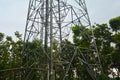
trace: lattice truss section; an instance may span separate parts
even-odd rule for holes
[[[86,11],[86,7],[84,3],[84,0],[83,1],[81,0],[77,0],[71,1],[67,0],[63,0],[57,1],[59,0],[54,0],[52,4],[53,23],[53,34],[54,38],[58,40],[59,42],[60,34],[60,26],[61,28],[61,35],[63,39],[66,38],[68,39],[68,35],[70,35],[70,30],[72,26],[77,25],[83,25],[87,27],[89,27],[89,19]],[[48,26],[47,31],[48,29],[48,37],[50,37],[50,11],[51,13],[49,6],[50,8],[49,4],[49,0],[48,2],[48,6],[46,6],[46,1],[44,0],[34,0],[30,1],[30,4],[28,13],[27,24],[26,28],[27,34],[26,39],[33,39],[37,37],[39,37],[44,40],[45,27],[46,25]],[[48,7],[48,10],[46,10],[46,7]],[[46,17],[47,19],[47,24],[46,21]]]
[[[25,40],[26,44],[27,42],[36,38],[40,39],[41,40],[43,45],[45,45],[46,46],[42,48],[46,55],[42,54],[39,56],[40,55],[35,53],[37,52],[35,50],[34,53],[30,54],[23,53],[24,57],[26,54],[28,58],[27,58],[26,62],[25,67],[30,67],[31,65],[34,69],[35,68],[41,69],[45,67],[47,72],[43,73],[49,76],[51,72],[53,73],[54,71],[51,71],[49,66],[55,66],[56,68],[58,67],[54,65],[56,64],[54,63],[59,64],[61,63],[64,71],[63,75],[58,76],[60,77],[64,80],[66,77],[68,72],[69,72],[73,59],[76,58],[77,53],[81,53],[81,57],[79,57],[80,62],[79,60],[78,62],[83,64],[86,65],[86,68],[92,78],[96,80],[97,76],[95,72],[95,66],[97,70],[101,66],[99,65],[100,63],[99,57],[97,54],[97,50],[93,39],[93,42],[91,42],[91,46],[93,46],[93,49],[89,49],[88,52],[93,52],[88,55],[87,56],[83,54],[85,52],[82,52],[81,48],[79,48],[72,46],[72,48],[74,51],[71,57],[72,58],[68,60],[63,57],[65,55],[61,53],[66,49],[66,45],[64,43],[62,46],[62,41],[66,40],[64,39],[70,40],[72,39],[71,35],[72,37],[71,27],[74,26],[78,25],[79,26],[84,26],[88,28],[91,28],[89,18],[87,11],[86,5],[84,0],[72,0],[74,1],[66,0],[53,0],[55,1],[49,0],[31,0],[29,5],[29,9],[28,13],[26,29],[25,36]],[[47,50],[49,49],[45,49],[49,46],[51,47],[51,38],[57,41],[59,49],[59,52],[56,57],[51,59],[50,53]],[[44,63],[40,65],[40,62],[43,61],[39,59],[40,56],[46,56],[46,59]],[[89,56],[97,60],[93,60],[96,61],[91,64],[90,62],[89,64]],[[29,47],[25,45],[25,50],[29,50],[28,49]],[[90,38],[89,34],[86,33],[85,36],[87,35],[88,39]],[[36,61],[34,62],[32,63],[34,64],[30,64],[32,59]],[[25,71],[29,73],[33,70],[28,70],[30,71]],[[68,65],[66,66],[62,65],[64,64]],[[83,32],[84,32],[84,30],[80,30]],[[31,55],[32,57],[32,58],[30,57]],[[53,70],[57,71],[54,69],[53,69]],[[51,31],[52,28],[52,33]],[[92,36],[94,37],[93,34]],[[25,76],[26,77],[28,74]],[[67,46],[69,46],[68,44]],[[23,51],[25,52],[27,51]],[[58,63],[57,61],[58,59]],[[94,66],[94,70],[93,68]],[[95,54],[92,54],[93,53]]]

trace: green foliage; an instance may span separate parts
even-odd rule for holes
[[[2,33],[0,33],[0,41],[2,41],[4,37],[4,34]]]
[[[70,66],[70,69],[66,75],[66,76],[65,80],[92,80],[91,76],[90,75],[87,70],[87,66],[79,59],[82,59],[84,54],[85,58],[86,56],[86,61],[91,64],[95,62],[96,59],[93,59],[91,53],[93,52],[92,49],[94,48],[91,44],[93,39],[92,38],[91,29],[81,26],[76,25],[71,28],[73,32],[73,43],[68,40],[63,40],[62,43],[62,54],[60,54],[60,58],[58,58],[59,53],[59,46],[60,46],[57,40],[54,39],[53,42],[53,53],[54,65],[53,67],[55,71],[55,76],[56,80],[62,80],[62,78],[67,70],[67,69],[69,66],[67,62],[71,62],[71,59],[75,53],[76,51],[77,53]],[[15,31],[16,41],[10,36],[6,36],[2,33],[0,33],[0,80],[19,80],[20,76],[20,74],[19,70],[12,71],[8,70],[9,71],[3,71],[7,69],[20,68],[22,62],[22,65],[31,65],[31,67],[41,67],[46,70],[47,68],[46,66],[47,58],[43,48],[44,48],[41,41],[39,39],[35,39],[26,43],[23,45],[22,35],[17,31],[16,33]],[[97,48],[99,52],[100,57],[102,66],[103,68],[103,72],[100,73],[99,80],[109,80],[109,79],[108,75],[111,74],[110,70],[111,68],[115,68],[119,70],[117,71],[120,72],[120,32],[119,34],[120,26],[120,17],[115,17],[117,18],[114,18],[109,21],[110,25],[110,27],[106,24],[95,24],[93,30],[94,34],[94,38],[96,42]],[[46,74],[48,74],[44,71],[38,72],[40,71],[33,70],[35,71],[30,72],[30,75],[28,75],[33,77],[32,80],[37,80],[42,79],[40,80],[45,80],[47,79]],[[25,49],[26,47],[24,54],[25,54],[24,57],[20,57],[23,55],[21,53],[24,45]],[[48,55],[50,55],[50,48],[48,45]],[[61,62],[62,59],[62,61],[66,60],[65,64]],[[119,75],[115,78],[119,80]],[[111,32],[111,30],[115,31],[118,33]],[[29,61],[30,62],[26,63],[28,59]],[[25,55],[27,54],[28,56]],[[77,51],[76,49],[77,47]]]
[[[117,33],[112,36],[112,40],[115,45],[115,48],[112,54],[113,63],[115,63],[111,66],[113,67],[113,66],[118,68],[120,72],[120,70],[119,65],[120,67],[120,61],[119,63],[120,59],[120,33]]]
[[[91,46],[90,45],[90,41],[91,39],[90,34],[91,36],[91,31],[83,26],[73,26],[72,29],[74,35],[73,36],[73,40],[76,46],[85,47]],[[84,44],[83,42],[84,40]]]
[[[1,37],[0,45],[0,80],[4,80],[8,79],[11,80],[13,77],[11,71],[1,71],[2,70],[10,69],[19,67],[20,65],[20,60],[21,62],[20,58],[21,56],[20,55],[20,50],[21,52],[20,47],[22,44],[22,42],[20,43],[19,44],[20,40],[16,41],[17,42],[13,41],[13,40],[11,36],[4,36],[4,34],[2,33],[0,33],[0,39]]]
[[[120,16],[113,18],[109,20],[110,28],[111,26],[112,30],[118,32],[116,31],[120,30]]]
[[[23,34],[21,34],[17,31],[16,30],[15,35],[18,39],[21,39],[22,35]]]
[[[117,33],[112,36],[112,41],[116,44],[120,44],[120,33]]]
[[[119,33],[114,34],[114,32],[111,32],[111,29],[113,29],[106,24],[95,24],[93,30],[97,46],[100,56],[101,61],[103,68],[103,72],[105,73],[100,76],[100,80],[108,80],[108,76],[104,76],[107,75],[111,74],[109,72],[112,62],[115,65],[112,65],[112,67],[115,66],[113,67],[119,66],[119,61],[120,61],[118,56],[120,55],[118,54],[120,51],[119,51],[120,49],[119,42],[120,44]],[[74,42],[76,46],[87,48],[89,47],[90,49],[91,45],[90,47],[91,41],[91,37],[88,38],[86,34],[88,34],[90,36],[92,35],[90,34],[91,32],[90,30],[84,27],[78,26],[74,26],[73,28],[72,26],[73,35],[74,33],[73,38]],[[85,54],[87,55],[88,53],[86,51],[82,50],[84,53]],[[84,71],[81,71],[83,74],[84,76]],[[115,44],[115,46],[112,45]],[[89,62],[91,62],[90,59]],[[118,29],[117,31],[119,31]],[[117,47],[117,51],[116,49]],[[80,69],[82,69],[81,67]]]
[[[102,74],[101,73],[100,78],[99,80],[109,80],[108,76],[104,75],[106,74]]]

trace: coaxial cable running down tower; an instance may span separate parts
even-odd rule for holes
[[[99,75],[102,71],[101,63],[99,57],[98,50],[97,50],[93,32],[92,29],[85,2],[85,0],[29,0],[29,5],[27,19],[25,31],[24,40],[24,44],[22,52],[22,57],[21,68],[23,68],[21,71],[21,80],[70,80],[69,78],[73,76],[73,80],[75,78],[80,80],[81,78],[78,73],[79,70],[77,68],[81,67],[79,66],[84,66],[88,74],[85,75],[89,75],[91,80],[99,80]],[[72,32],[72,27],[76,27],[81,34],[83,36],[88,40],[90,44],[88,47],[80,46],[75,45],[69,42],[72,42],[73,33]],[[85,28],[92,30],[89,32],[86,31]],[[70,73],[71,71],[75,73],[71,74]],[[76,63],[77,67],[73,64]],[[35,44],[31,44],[32,41]]]

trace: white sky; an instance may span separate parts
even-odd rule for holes
[[[18,31],[23,34],[24,33],[26,18],[27,13],[28,5],[29,0],[0,0],[0,32],[2,32],[8,35],[13,36],[15,31]],[[120,16],[120,0],[86,0],[88,10],[90,18],[92,23],[107,23],[109,19],[117,16]]]

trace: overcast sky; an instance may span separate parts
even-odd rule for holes
[[[26,18],[27,13],[28,5],[29,0],[0,0],[0,32],[2,32],[8,35],[13,36],[14,32],[17,31],[18,31],[23,34],[24,33]],[[89,14],[92,24],[95,23],[107,23],[109,19],[117,16],[120,16],[120,0],[86,0],[86,2]]]

